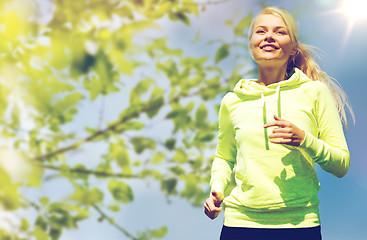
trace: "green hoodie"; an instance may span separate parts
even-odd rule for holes
[[[224,225],[238,227],[283,228],[302,227],[314,227],[320,224],[317,193],[320,187],[315,169],[315,162],[322,168],[338,177],[344,176],[349,169],[349,154],[338,112],[328,88],[325,84],[319,81],[312,81],[300,69],[294,68],[294,74],[287,80],[266,86],[258,84],[256,79],[240,80],[235,87],[233,92],[227,93],[222,100],[219,116],[219,130],[217,147],[213,163],[210,185],[218,192],[224,192],[230,181],[232,171],[234,171],[236,186],[223,202],[225,206]],[[273,130],[264,128],[265,123],[274,121],[274,114],[294,124],[305,132],[305,138],[299,147],[294,147],[283,144],[274,144],[269,142],[268,135]]]

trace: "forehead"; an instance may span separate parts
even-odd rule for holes
[[[269,14],[261,14],[257,16],[254,22],[254,28],[261,27],[266,27],[270,28],[277,27],[282,27],[287,28],[286,25],[281,17],[275,15]]]

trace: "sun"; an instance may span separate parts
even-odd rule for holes
[[[367,21],[367,0],[342,0],[338,8],[335,9],[328,13],[336,13],[344,15],[348,20],[347,24],[347,28],[345,34],[345,38],[343,43],[343,47],[347,43],[348,39],[351,34],[353,27],[358,23]]]
[[[361,20],[366,20],[367,18],[367,1],[365,0],[344,0],[343,4],[340,10],[348,17],[350,22],[353,24],[358,21]]]

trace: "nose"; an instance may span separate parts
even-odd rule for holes
[[[268,31],[265,36],[265,40],[269,42],[270,42],[274,41],[273,34],[271,31]]]

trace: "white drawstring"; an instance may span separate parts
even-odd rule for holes
[[[277,114],[280,119],[281,117],[281,107],[280,92],[280,82],[279,82],[277,87],[276,90],[276,94],[275,92],[276,96],[277,110]]]
[[[263,92],[261,92],[261,99],[262,103],[261,101],[263,112],[263,124],[265,125],[267,123],[267,119],[265,100]],[[265,145],[266,150],[269,150],[269,144],[267,128],[264,128]]]
[[[280,83],[279,83],[276,89],[275,95],[276,99],[277,107],[277,114],[280,119],[281,117],[281,111],[280,92]],[[264,125],[267,123],[267,119],[266,106],[264,94],[265,93],[261,92],[261,104],[263,111],[263,123]],[[269,142],[267,128],[264,128],[265,146],[266,150],[269,150]]]
[[[279,82],[277,87],[276,90],[275,94],[276,96],[276,102],[278,102],[280,95],[280,82]]]

